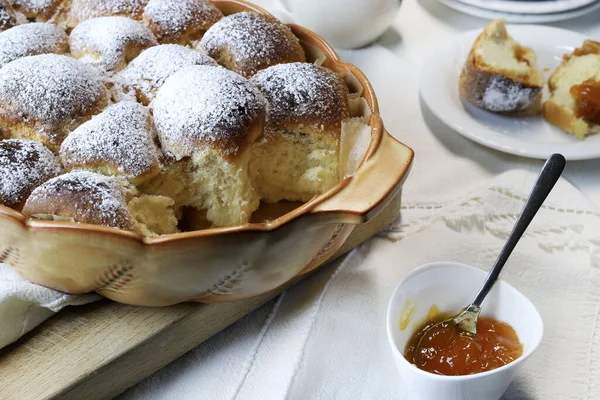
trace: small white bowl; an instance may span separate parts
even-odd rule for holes
[[[410,399],[421,400],[499,400],[513,379],[518,368],[538,347],[543,335],[543,323],[541,317],[533,304],[521,293],[505,282],[498,280],[482,307],[482,316],[488,316],[507,323],[513,327],[524,347],[522,356],[511,363],[490,371],[466,376],[443,376],[429,373],[419,369],[405,359],[403,355],[406,344],[419,324],[424,321],[432,305],[436,305],[442,313],[448,312],[455,313],[470,303],[483,283],[487,274],[481,270],[467,265],[450,262],[438,262],[421,266],[412,271],[396,288],[389,303],[387,315],[387,332],[394,359],[402,379],[402,383],[408,390]],[[409,323],[405,330],[400,330],[400,319],[410,314]]]

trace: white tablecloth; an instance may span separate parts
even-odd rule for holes
[[[404,187],[402,218],[394,227],[315,276],[279,297],[123,394],[122,399],[310,399],[376,399],[405,398],[386,343],[384,314],[392,289],[410,269],[428,261],[453,260],[488,268],[493,262],[542,162],[498,153],[468,141],[447,128],[420,103],[417,89],[418,66],[437,43],[452,34],[483,26],[485,21],[463,16],[431,1],[420,3],[410,0],[404,3],[394,28],[381,39],[380,45],[360,50],[339,52],[342,58],[359,66],[370,79],[378,96],[387,130],[415,149],[416,157],[412,172]],[[600,268],[600,218],[594,206],[583,196],[600,206],[600,161],[569,163],[565,176],[575,187],[562,180],[511,259],[503,278],[525,293],[540,309],[547,327],[543,345],[508,391],[506,399],[600,399]],[[600,12],[562,25],[598,38],[600,34]],[[257,1],[268,9],[269,1]]]

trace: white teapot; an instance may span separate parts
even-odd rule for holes
[[[278,7],[273,13],[285,22],[300,24],[320,35],[335,47],[348,49],[362,47],[371,43],[387,30],[396,16],[402,0],[276,0]]]

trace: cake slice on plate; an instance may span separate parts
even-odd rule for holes
[[[578,138],[582,139],[591,134],[600,132],[600,42],[586,40],[580,48],[575,49],[572,53],[565,56],[561,64],[550,77],[549,84],[551,95],[550,99],[544,103],[544,116],[546,120]]]
[[[493,112],[512,112],[524,110],[536,102],[539,98],[545,82],[542,72],[536,67],[537,57],[532,49],[522,46],[508,35],[503,19],[499,19],[490,23],[476,39],[463,67],[459,82],[460,93],[464,98],[477,107]]]

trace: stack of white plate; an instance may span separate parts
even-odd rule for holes
[[[519,23],[544,23],[569,19],[581,16],[600,8],[600,0],[548,0],[544,1],[534,0],[529,1],[509,0],[438,0],[442,3],[452,8],[467,14],[488,19],[504,18],[506,22]]]

